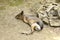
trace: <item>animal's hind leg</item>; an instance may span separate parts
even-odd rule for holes
[[[31,26],[31,35],[35,30],[34,31],[35,27],[36,26]]]
[[[34,30],[34,26],[31,26],[31,31],[28,33],[24,32],[20,34],[24,34],[28,35],[33,34]]]

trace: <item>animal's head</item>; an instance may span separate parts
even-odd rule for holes
[[[22,19],[24,12],[22,10],[21,13],[20,13],[14,17],[17,19]]]

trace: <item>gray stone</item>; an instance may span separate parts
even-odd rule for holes
[[[44,18],[43,21],[44,22],[47,24],[49,24],[49,22],[48,18]]]
[[[54,27],[60,26],[60,20],[56,19],[50,19],[50,26],[56,26]]]

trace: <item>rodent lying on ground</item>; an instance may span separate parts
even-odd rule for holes
[[[43,23],[41,19],[40,20],[37,16],[31,15],[27,15],[23,13],[25,12],[21,11],[21,13],[20,13],[14,18],[19,19],[20,19],[24,22],[30,25],[31,27],[31,32],[29,33],[21,33],[23,34],[27,34],[27,35],[31,34],[35,31],[39,31],[43,29]]]

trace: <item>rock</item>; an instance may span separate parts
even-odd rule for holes
[[[44,23],[49,24],[49,22],[48,18],[44,18],[43,21]]]
[[[47,24],[49,23],[48,17],[45,11],[40,11],[40,13],[38,13],[39,18],[42,19],[43,22]]]
[[[50,19],[50,26],[56,27],[60,26],[60,20],[56,19]]]

